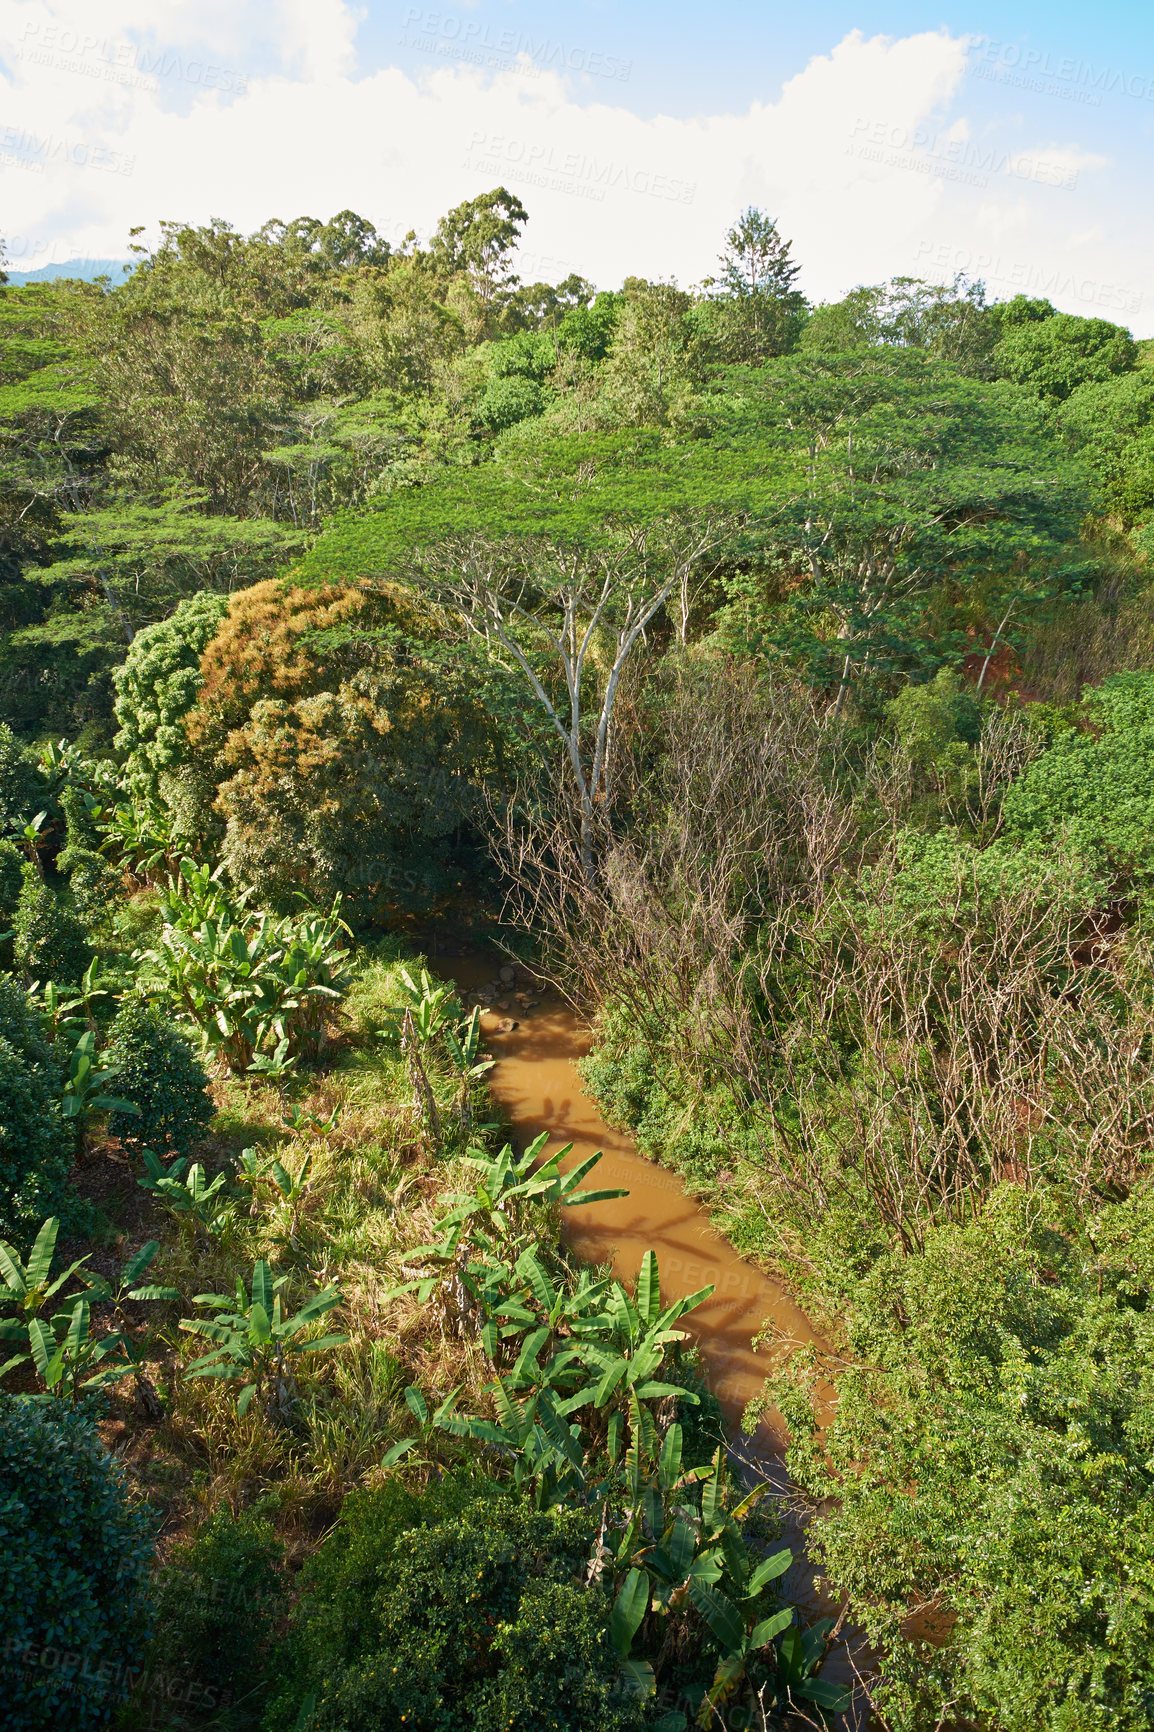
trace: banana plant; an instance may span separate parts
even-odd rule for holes
[[[0,1306],[17,1311],[17,1316],[0,1320],[0,1340],[20,1339],[35,1340],[41,1327],[36,1315],[88,1261],[87,1256],[77,1260],[52,1281],[51,1270],[59,1227],[59,1220],[52,1216],[41,1225],[25,1264],[13,1246],[0,1240],[0,1270],[6,1283],[0,1290]],[[0,1376],[27,1359],[28,1354],[19,1354],[0,1367]]]
[[[278,1212],[280,1231],[287,1229],[288,1241],[297,1249],[296,1235],[301,1205],[311,1189],[312,1152],[307,1153],[298,1171],[294,1176],[276,1156],[263,1156],[254,1148],[242,1152],[236,1177],[238,1182],[248,1187],[251,1193],[250,1215],[255,1218],[259,1212],[262,1187],[267,1189]]]
[[[655,1253],[648,1249],[643,1259],[633,1300],[621,1282],[611,1282],[602,1311],[573,1320],[574,1356],[583,1362],[592,1379],[565,1401],[564,1412],[571,1412],[590,1403],[599,1410],[612,1406],[618,1413],[633,1399],[658,1399],[672,1394],[691,1399],[682,1388],[657,1379],[667,1346],[688,1339],[687,1333],[674,1325],[714,1293],[711,1284],[661,1310],[659,1270]]]
[[[144,883],[163,883],[169,886],[178,880],[180,857],[174,834],[174,821],[171,814],[135,799],[124,802],[116,802],[102,817],[98,824],[104,838],[100,846],[100,852],[118,855]]]
[[[440,1238],[407,1252],[406,1264],[433,1264],[434,1271],[391,1287],[382,1297],[389,1298],[414,1290],[424,1305],[436,1292],[443,1315],[461,1333],[479,1333],[486,1322],[479,1286],[491,1283],[488,1272],[525,1248],[532,1226],[530,1210],[557,1204],[573,1207],[627,1194],[623,1189],[580,1191],[581,1182],[603,1157],[600,1150],[564,1174],[559,1164],[573,1147],[568,1143],[538,1165],[549,1138],[542,1133],[518,1158],[507,1143],[495,1158],[471,1149],[466,1159],[481,1169],[482,1177],[475,1191],[451,1200],[453,1205],[433,1228]]]
[[[446,1023],[455,1000],[454,989],[445,983],[434,985],[426,971],[422,969],[419,983],[402,967],[400,977],[409,1002],[390,1013],[407,1064],[417,1110],[425,1123],[434,1153],[441,1151],[442,1131],[439,1108],[426,1063],[425,1052],[434,1036]]]
[[[267,1415],[287,1422],[295,1402],[295,1383],[290,1360],[296,1355],[321,1352],[348,1340],[344,1333],[328,1334],[313,1340],[298,1340],[301,1333],[342,1302],[343,1295],[333,1286],[314,1294],[296,1313],[285,1315],[280,1291],[288,1275],[273,1279],[268,1262],[255,1262],[250,1290],[238,1275],[235,1295],[199,1294],[192,1302],[219,1313],[215,1318],[181,1319],[179,1329],[202,1336],[215,1344],[210,1350],[185,1368],[184,1375],[242,1382],[237,1402],[238,1413],[244,1415],[255,1396]]]
[[[140,1358],[121,1318],[121,1327],[97,1335],[92,1332],[91,1303],[112,1303],[118,1318],[123,1301],[178,1300],[178,1289],[141,1282],[160,1247],[154,1240],[141,1247],[122,1269],[115,1285],[84,1267],[88,1258],[79,1259],[54,1280],[49,1280],[59,1222],[51,1217],[41,1227],[25,1265],[11,1245],[0,1243],[0,1266],[7,1284],[0,1292],[0,1305],[13,1308],[18,1315],[0,1320],[0,1339],[27,1341],[29,1351],[16,1354],[0,1368],[0,1376],[31,1358],[49,1396],[78,1400],[81,1390],[101,1388],[131,1372],[141,1379]],[[88,1287],[90,1294],[76,1298],[48,1319],[39,1314],[74,1274]]]
[[[164,898],[165,919],[157,946],[137,954],[137,962],[203,1036],[218,1062],[235,1074],[243,1074],[264,1054],[257,1068],[287,1070],[288,1057],[314,1057],[327,1006],[341,997],[351,979],[339,933],[347,931],[334,909],[330,915],[280,918],[247,908],[247,895],[233,896],[225,891],[217,873],[186,858],[179,865],[181,890]]]
[[[252,1062],[247,1066],[248,1074],[261,1075],[279,1086],[284,1084],[295,1069],[297,1058],[289,1054],[289,1041],[287,1036],[283,1036],[272,1053],[259,1052],[255,1053]]]
[[[77,1147],[81,1143],[86,1125],[95,1114],[105,1111],[115,1111],[139,1116],[140,1109],[136,1104],[105,1092],[105,1085],[121,1073],[124,1067],[119,1064],[99,1064],[96,1055],[96,1033],[89,1028],[77,1041],[70,1056],[68,1076],[59,1098],[62,1119],[72,1127]]]
[[[52,1042],[60,1035],[79,1029],[96,1030],[91,1007],[96,999],[109,997],[109,986],[98,984],[104,977],[101,972],[101,958],[93,957],[81,980],[79,993],[63,997],[55,981],[49,980],[42,987],[36,982],[28,993],[47,1036]]]
[[[203,1166],[198,1162],[189,1167],[186,1157],[176,1157],[168,1167],[149,1149],[142,1152],[148,1174],[138,1180],[138,1184],[165,1205],[174,1215],[209,1234],[216,1232],[223,1223],[221,1218],[228,1199],[227,1194],[228,1175],[223,1171],[206,1184]]]
[[[322,1117],[309,1109],[293,1103],[284,1118],[284,1122],[289,1129],[296,1131],[306,1131],[315,1137],[325,1137],[335,1132],[339,1123],[341,1108],[340,1102],[332,1108],[330,1113]]]
[[[39,874],[43,877],[43,863],[40,855],[47,844],[47,839],[40,835],[49,814],[44,810],[39,812],[29,821],[24,824],[20,831],[20,841],[29,859]]]
[[[473,1092],[494,1064],[493,1060],[480,1058],[481,1042],[480,1008],[475,1005],[468,1017],[455,1025],[449,1021],[444,1028],[444,1039],[450,1062],[460,1078],[457,1103],[458,1133],[462,1141],[466,1141],[472,1129],[472,1114]]]

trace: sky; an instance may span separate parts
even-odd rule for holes
[[[0,230],[14,271],[80,259],[126,259],[132,227],[154,242],[161,219],[202,222],[218,216],[247,231],[270,219],[358,210],[390,241],[429,234],[447,208],[504,183],[529,211],[519,262],[524,279],[557,281],[574,271],[607,288],[634,274],[692,285],[711,273],[726,230],[749,204],[768,212],[791,241],[806,295],[818,302],[897,275],[982,278],[992,298],[1044,294],[1065,311],[1117,320],[1141,336],[1154,335],[1154,228],[1149,219],[1154,148],[1154,6],[1147,0],[914,3],[910,0],[662,1],[455,0],[452,7],[345,0],[0,0]]]

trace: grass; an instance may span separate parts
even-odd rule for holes
[[[448,1193],[466,1186],[468,1169],[459,1147],[432,1155],[389,1014],[403,1000],[399,972],[424,960],[393,937],[358,950],[355,978],[332,1027],[322,1066],[279,1088],[257,1079],[221,1078],[213,1085],[218,1109],[209,1137],[194,1153],[210,1173],[235,1164],[246,1148],[277,1158],[294,1178],[309,1164],[302,1195],[290,1205],[268,1184],[251,1194],[235,1191],[217,1232],[179,1221],[135,1187],[140,1168],[118,1156],[113,1187],[102,1198],[103,1235],[122,1261],[148,1236],[162,1243],[150,1279],[179,1289],[181,1304],[133,1307],[136,1332],[145,1345],[146,1369],[163,1402],[159,1422],[145,1417],[128,1378],[111,1394],[103,1430],[157,1516],[161,1555],[223,1504],[235,1510],[261,1503],[294,1556],[300,1557],[326,1530],[348,1491],[376,1481],[383,1453],[413,1428],[403,1390],[414,1381],[433,1394],[463,1382],[476,1389],[487,1377],[481,1352],[441,1333],[435,1314],[409,1298],[387,1299],[408,1248],[426,1239]],[[178,1328],[180,1318],[209,1314],[192,1303],[198,1293],[234,1293],[238,1276],[249,1284],[256,1260],[265,1258],[284,1281],[284,1306],[293,1311],[317,1288],[339,1284],[345,1303],[311,1332],[346,1331],[343,1346],[295,1361],[298,1397],[291,1425],[277,1424],[252,1405],[243,1417],[235,1410],[239,1383],[186,1377],[186,1367],[210,1345]],[[459,1083],[432,1068],[433,1084],[446,1108]],[[448,1462],[461,1452],[456,1441],[441,1435],[437,1447]]]

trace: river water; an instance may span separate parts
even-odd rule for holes
[[[735,1452],[776,1482],[782,1481],[783,1431],[779,1417],[770,1409],[750,1439],[740,1437],[740,1416],[749,1401],[761,1393],[765,1378],[788,1345],[813,1341],[816,1335],[803,1312],[780,1286],[736,1253],[674,1173],[644,1158],[627,1135],[607,1125],[582,1087],[576,1063],[589,1049],[589,1036],[561,996],[518,967],[516,981],[484,996],[489,1008],[481,1019],[490,1055],[497,1061],[488,1079],[492,1096],[506,1115],[519,1148],[546,1131],[551,1145],[573,1143],[567,1166],[600,1149],[605,1156],[586,1180],[586,1188],[626,1187],[629,1195],[566,1210],[565,1235],[579,1257],[597,1263],[611,1262],[615,1275],[631,1284],[647,1248],[656,1252],[665,1304],[712,1284],[715,1293],[686,1317],[684,1325],[698,1342],[709,1385],[726,1415]],[[461,953],[448,941],[438,946],[435,966],[466,994],[494,982],[505,959],[491,952]],[[769,1325],[777,1343],[755,1352],[752,1339]],[[527,1011],[517,997],[540,1001]],[[509,1032],[497,1032],[510,1019],[517,1023]]]

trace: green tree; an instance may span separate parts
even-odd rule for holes
[[[513,273],[508,260],[519,240],[528,216],[520,201],[503,186],[460,204],[441,218],[430,243],[430,254],[440,270],[448,275],[467,274],[486,305],[501,290],[513,286]]]
[[[802,325],[806,302],[794,285],[801,269],[791,257],[791,243],[782,238],[775,222],[755,207],[748,207],[728,233],[719,260],[720,274],[703,285],[710,293],[712,318],[704,325],[710,348],[717,359],[731,363],[756,365],[795,346]]]
[[[1138,348],[1128,330],[1106,320],[1059,313],[1046,317],[1029,316],[1007,324],[992,355],[998,375],[1035,391],[1048,402],[1064,402],[1078,386],[1101,382],[1132,370],[1137,365]]]
[[[1070,553],[1087,497],[1083,470],[1064,456],[1042,413],[998,388],[963,378],[923,353],[896,349],[857,355],[851,365],[836,356],[799,354],[743,378],[741,393],[720,408],[712,444],[748,464],[755,450],[775,465],[780,505],[774,516],[749,515],[733,550],[743,560],[728,582],[736,603],[722,641],[788,656],[812,683],[835,690],[839,707],[853,680],[887,678],[899,671],[929,670],[960,651],[976,632],[1004,634],[1051,595],[1066,562],[1075,581],[1081,569]]]

